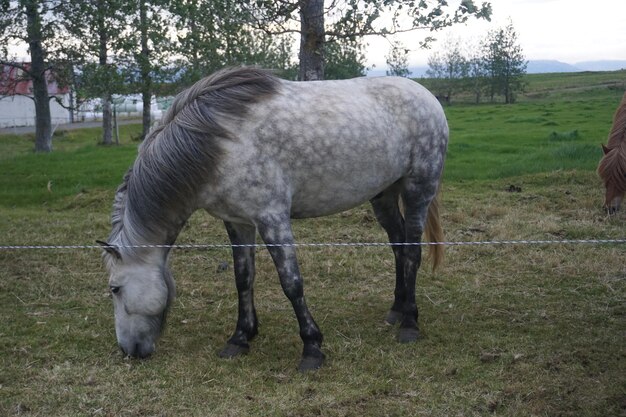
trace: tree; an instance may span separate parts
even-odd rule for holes
[[[430,90],[441,100],[448,101],[448,97],[446,97],[446,76],[447,72],[442,52],[435,52],[429,56],[427,61],[428,69],[426,72],[426,76],[430,79]]]
[[[53,9],[57,4],[53,1],[22,0],[16,1],[0,1],[0,44],[2,48],[0,52],[0,65],[5,65],[17,68],[25,75],[25,79],[30,80],[33,86],[32,97],[35,107],[35,152],[52,152],[52,132],[47,78],[50,76],[50,65],[46,62],[48,57],[47,44],[53,38],[55,31],[55,21],[51,18]],[[29,50],[31,64],[27,65],[10,59],[7,47],[8,44],[15,41],[27,43]]]
[[[112,144],[112,116],[111,105],[113,92],[121,87],[122,79],[116,65],[112,63],[112,57],[119,50],[120,36],[124,28],[123,2],[119,0],[84,0],[79,2],[66,2],[59,10],[59,15],[62,16],[65,28],[72,36],[79,56],[76,60],[75,65],[80,65],[80,83],[79,92],[86,96],[93,97],[100,97],[102,104],[102,124],[103,128],[102,143],[106,145]]]
[[[365,75],[365,56],[363,50],[363,45],[357,41],[352,42],[334,42],[326,45],[325,63],[324,64],[325,79],[345,79],[363,76]]]
[[[407,2],[400,0],[335,0],[326,5],[323,0],[249,0],[245,2],[255,25],[270,34],[297,33],[300,37],[300,67],[299,78],[303,80],[324,79],[324,62],[327,42],[333,42],[339,39],[355,40],[367,36],[376,35],[388,37],[394,34],[422,29],[434,31],[459,23],[465,22],[471,17],[490,19],[491,7],[488,2],[477,7],[472,0],[462,0],[456,8],[449,7],[446,0],[424,0]]]
[[[300,28],[299,75],[299,80],[319,80],[324,79],[324,60],[325,53],[324,49],[325,41],[324,8],[324,0],[299,0]]]
[[[389,53],[386,56],[386,62],[389,69],[386,71],[386,75],[391,76],[396,76],[407,77],[411,75],[411,71],[409,71],[408,66],[408,54],[409,50],[404,47],[401,43],[397,42],[392,42]]]
[[[475,103],[479,103],[488,81],[487,77],[488,73],[486,66],[485,59],[479,46],[471,45],[468,48],[467,59],[466,57],[467,65],[467,71],[468,81],[467,85],[468,91],[474,95]]]
[[[462,91],[466,88],[465,84],[467,79],[469,68],[469,64],[461,49],[461,44],[460,39],[448,38],[444,43],[442,52],[437,52],[430,56],[428,60],[429,69],[425,73],[436,81],[434,87],[439,97],[444,99],[448,104],[452,99],[453,95]]]
[[[475,102],[479,102],[484,92],[487,91],[492,101],[496,95],[502,95],[506,103],[514,102],[516,93],[523,89],[522,77],[525,73],[527,63],[517,42],[517,35],[510,21],[506,27],[489,31],[487,35],[480,43],[478,47],[472,42],[467,43],[463,49],[460,40],[449,39],[444,43],[442,51],[436,52],[429,57],[427,74],[432,80],[432,88],[439,97],[447,101],[451,100],[452,95],[464,91],[469,91],[474,96]]]
[[[189,85],[207,74],[225,66],[240,65],[254,65],[281,70],[281,76],[294,79],[291,47],[293,40],[290,34],[273,36],[254,28],[248,23],[251,19],[246,9],[242,7],[240,1],[228,0],[184,0],[173,2],[171,10],[176,18],[178,49],[181,56],[176,63],[180,68],[180,80],[182,85]],[[212,10],[206,14],[205,10]]]
[[[518,43],[518,36],[511,21],[506,27],[493,30],[489,32],[483,46],[485,50],[485,62],[490,78],[490,90],[491,100],[497,94],[503,95],[506,103],[513,103],[517,92],[523,89],[522,77],[526,72],[527,64],[521,47]]]
[[[160,79],[166,76],[168,70],[174,70],[170,65],[170,59],[175,50],[168,30],[171,26],[172,15],[169,10],[170,0],[137,0],[132,2],[124,2],[123,12],[126,17],[126,30],[120,34],[120,53],[117,58],[118,63],[126,68],[127,82],[131,91],[136,91],[140,93],[143,106],[141,139],[145,138],[150,130],[152,96]]]

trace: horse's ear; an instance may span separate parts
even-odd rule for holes
[[[601,144],[604,155],[608,154],[609,153],[611,149],[610,149],[603,144]]]
[[[104,241],[96,240],[96,244],[97,243],[102,246],[105,251],[116,258],[117,260],[121,260],[122,258],[121,254],[117,248]]]

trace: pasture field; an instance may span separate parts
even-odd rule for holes
[[[393,258],[389,248],[299,248],[308,303],[325,336],[326,365],[319,371],[301,375],[296,369],[301,348],[297,324],[266,250],[257,252],[256,299],[261,328],[248,356],[222,361],[216,356],[235,326],[237,300],[231,267],[223,272],[223,262],[231,263],[229,250],[174,250],[171,263],[179,291],[155,356],[147,360],[124,359],[116,346],[111,302],[99,250],[0,250],[0,415],[51,416],[525,416],[626,416],[626,244],[543,244],[539,245],[448,246],[445,265],[434,273],[425,267],[419,273],[417,295],[422,336],[416,344],[400,345],[395,339],[397,329],[382,323],[392,300],[394,281]],[[626,225],[624,210],[610,219],[601,209],[603,192],[595,171],[622,90],[601,85],[591,88],[563,88],[559,77],[551,84],[538,76],[538,84],[551,94],[538,94],[529,87],[528,96],[513,105],[455,105],[447,108],[451,137],[442,194],[444,227],[448,241],[625,238]],[[32,137],[0,135],[0,245],[90,244],[108,235],[110,210],[115,189],[136,154],[137,143],[129,139],[140,127],[122,126],[122,146],[105,148],[97,145],[98,129],[61,132],[54,142],[55,151],[48,155],[32,154]],[[298,242],[384,242],[386,238],[367,205],[330,217],[294,222]],[[228,240],[220,222],[201,212],[194,214],[179,238],[179,243],[224,243]]]

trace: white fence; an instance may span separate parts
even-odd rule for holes
[[[33,99],[25,96],[7,96],[0,98],[0,128],[35,126],[35,111]],[[118,117],[141,117],[143,110],[143,103],[139,95],[113,97],[113,105]],[[84,102],[74,114],[74,122],[102,120],[102,109],[101,100],[95,99]],[[70,111],[57,103],[56,100],[50,100],[52,126],[71,122]],[[158,98],[152,97],[151,114],[152,120],[160,120],[164,112],[170,105],[172,98],[168,97]],[[62,97],[63,106],[69,107],[69,94]]]
[[[131,95],[127,96],[113,96],[112,111],[115,110],[117,117],[141,117],[143,110],[143,103],[140,95]],[[82,121],[101,120],[102,116],[102,105],[100,99],[94,99],[85,102],[80,107],[78,115],[76,119]],[[151,102],[151,114],[152,120],[160,120],[163,114],[171,104],[172,97],[161,97],[157,98],[153,96]]]

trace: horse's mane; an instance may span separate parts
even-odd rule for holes
[[[623,97],[619,106],[614,115],[612,128],[609,135],[608,139],[607,148],[611,149],[621,145],[626,139],[626,92]]]
[[[614,115],[612,128],[609,134],[607,146],[604,149],[604,155],[599,164],[598,169],[598,174],[603,180],[605,184],[611,183],[615,185],[620,192],[626,191],[626,93],[625,93],[617,110]]]
[[[131,169],[126,173],[123,183],[118,187],[113,207],[112,222],[112,232],[108,242],[120,245],[129,245],[149,242],[158,232],[182,225],[186,219],[177,219],[194,204],[193,199],[201,186],[211,180],[222,156],[220,140],[234,137],[223,124],[225,120],[238,120],[245,116],[250,105],[277,92],[279,80],[267,71],[244,67],[221,70],[197,82],[191,87],[177,95],[161,122],[148,134],[139,148],[139,153]],[[166,243],[172,243],[176,236],[168,236]]]

